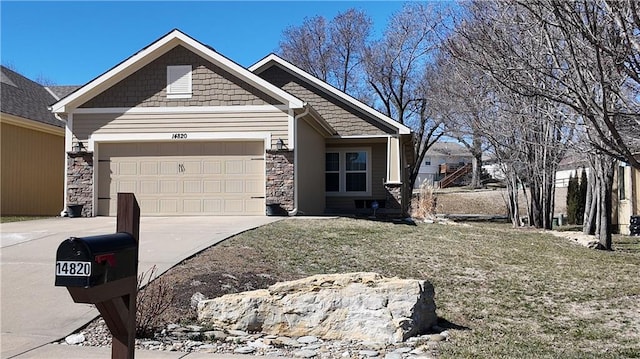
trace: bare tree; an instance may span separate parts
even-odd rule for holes
[[[366,49],[365,66],[368,81],[377,95],[377,99],[374,103],[383,113],[414,130],[414,161],[411,168],[409,185],[413,188],[420,166],[429,147],[443,135],[441,123],[433,117],[427,101],[429,85],[429,67],[433,60],[445,31],[445,15],[442,10],[422,3],[407,3],[401,11],[393,15],[385,30],[383,38],[370,44]]]
[[[350,9],[343,13],[339,13],[331,22],[330,27],[329,36],[331,43],[334,48],[333,53],[333,62],[331,67],[335,81],[335,86],[345,92],[351,93],[355,93],[361,90],[362,83],[360,83],[365,45],[370,35],[372,25],[372,21],[362,10]]]
[[[566,121],[572,114],[567,105],[540,94],[541,90],[536,92],[527,90],[550,87],[558,84],[551,81],[544,83],[539,75],[532,71],[524,71],[522,62],[535,63],[536,71],[544,73],[555,70],[554,65],[549,59],[545,36],[535,28],[536,23],[510,4],[478,2],[469,4],[470,16],[458,25],[456,32],[447,43],[449,53],[465,66],[473,68],[454,72],[468,79],[465,83],[474,83],[474,76],[486,79],[483,83],[491,85],[483,88],[484,93],[492,98],[496,105],[493,121],[477,121],[477,126],[482,127],[484,135],[491,141],[499,159],[509,158],[501,163],[506,167],[508,185],[511,189],[521,184],[523,191],[527,191],[529,224],[541,228],[551,228],[554,209],[555,173],[559,162],[564,155],[567,143],[573,136],[574,121]]]
[[[328,81],[333,61],[333,49],[328,40],[326,19],[321,16],[316,16],[311,18],[305,18],[301,26],[290,26],[283,31],[282,38],[280,42],[280,55],[287,60],[318,78],[324,81]]]
[[[468,55],[467,61],[488,73],[505,88],[525,97],[544,99],[572,112],[577,126],[583,129],[597,159],[594,164],[596,187],[593,192],[595,201],[591,207],[598,211],[595,228],[602,247],[611,249],[610,224],[610,199],[612,184],[611,158],[607,159],[606,155],[625,161],[640,169],[640,162],[633,156],[634,146],[633,141],[640,137],[638,126],[638,87],[633,75],[637,68],[638,52],[637,39],[639,35],[637,4],[625,1],[619,4],[602,0],[583,0],[567,2],[548,0],[529,2],[524,0],[507,2],[471,2],[468,8],[470,17],[460,24],[458,34],[465,39],[454,50]]]
[[[361,77],[364,48],[370,34],[372,23],[369,17],[362,10],[350,9],[342,13],[338,13],[335,18],[330,21],[321,16],[306,18],[300,26],[291,26],[284,30],[280,44],[280,55],[297,66],[324,81],[355,96],[362,91],[359,81]]]
[[[492,115],[491,91],[487,84],[488,78],[481,72],[476,70],[472,67],[467,66],[453,56],[441,55],[435,65],[434,73],[431,73],[429,79],[430,87],[426,95],[429,106],[433,109],[434,117],[442,122],[447,136],[454,138],[466,147],[473,157],[472,164],[472,175],[471,186],[479,189],[482,185],[481,180],[482,158],[489,145],[482,130],[487,117]]]

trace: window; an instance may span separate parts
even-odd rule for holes
[[[167,98],[191,98],[192,94],[192,65],[181,65],[177,66],[167,66]]]
[[[327,150],[325,157],[325,189],[328,194],[337,195],[355,194],[366,195],[370,195],[370,151],[367,149],[341,149],[339,150]]]
[[[428,157],[425,157],[424,165],[428,165],[427,166],[431,165],[431,158],[427,156]]]

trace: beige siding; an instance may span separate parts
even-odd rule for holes
[[[301,213],[307,215],[319,215],[324,213],[325,207],[325,176],[324,172],[325,150],[325,139],[304,120],[299,120],[297,128],[298,143],[303,145],[298,146],[297,150],[298,162],[297,174],[298,178],[298,206]]]
[[[387,192],[384,186],[385,179],[387,171],[386,170],[387,146],[386,141],[383,143],[369,143],[355,142],[335,144],[336,143],[327,144],[327,148],[338,148],[342,147],[349,148],[371,148],[371,162],[372,166],[371,185],[372,187],[371,196],[326,196],[326,208],[329,210],[351,210],[355,209],[354,199],[368,199],[385,200],[387,196]]]
[[[618,229],[619,233],[625,234],[629,234],[630,217],[633,215],[640,215],[640,187],[640,171],[636,170],[629,166],[624,167],[624,182],[625,186],[624,191],[625,195],[625,199],[620,199],[619,194],[620,194],[619,181],[618,175],[620,175],[619,168],[621,167],[616,167],[613,185],[613,209],[612,222]]]
[[[222,106],[280,104],[278,100],[274,99],[219,67],[181,46],[178,46],[168,52],[81,106],[85,108],[128,107],[163,107],[186,106]],[[167,76],[167,67],[173,65],[192,65],[193,93],[191,98],[179,99],[168,99],[166,94]]]
[[[63,184],[65,163],[64,154],[64,136],[51,134],[13,125],[2,123],[0,128],[1,136],[1,215],[58,215],[63,208]]]
[[[298,78],[295,77],[277,66],[273,66],[258,75],[268,81],[310,104],[338,133],[340,136],[363,135],[378,135],[395,133],[396,131],[382,124],[367,114],[351,106],[349,106],[329,95],[320,91],[315,87]]]
[[[266,132],[271,133],[273,147],[278,139],[288,140],[288,115],[280,111],[249,113],[186,114],[157,114],[153,115],[147,114],[80,114],[74,115],[73,124],[73,131],[76,138],[86,142],[91,134],[147,133],[206,132]]]

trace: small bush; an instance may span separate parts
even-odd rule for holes
[[[152,268],[138,276],[138,284],[136,322],[136,337],[145,338],[153,337],[154,333],[162,328],[166,324],[162,314],[171,307],[174,297],[173,293],[168,282],[161,277],[154,279],[157,269],[155,265]]]

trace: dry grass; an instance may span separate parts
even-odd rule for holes
[[[434,193],[434,189],[433,185],[431,185],[424,183],[426,184],[421,185],[419,193],[414,198],[412,202],[413,209],[412,210],[412,217],[417,219],[424,220],[434,220],[436,215],[437,199]]]
[[[439,356],[445,358],[619,358],[640,357],[640,276],[640,239],[625,239],[625,251],[606,252],[590,250],[553,236],[533,230],[514,230],[505,225],[456,225],[422,224],[415,226],[343,218],[331,220],[285,220],[244,233],[206,251],[173,270],[169,275],[183,285],[181,291],[191,290],[189,294],[207,287],[189,286],[193,281],[210,283],[213,291],[222,286],[218,282],[227,274],[239,278],[244,275],[254,278],[261,276],[270,281],[303,277],[314,274],[359,271],[375,271],[387,276],[427,279],[434,283],[439,316],[444,325],[452,328],[452,339],[441,346]],[[242,285],[238,284],[236,290],[242,290]]]

